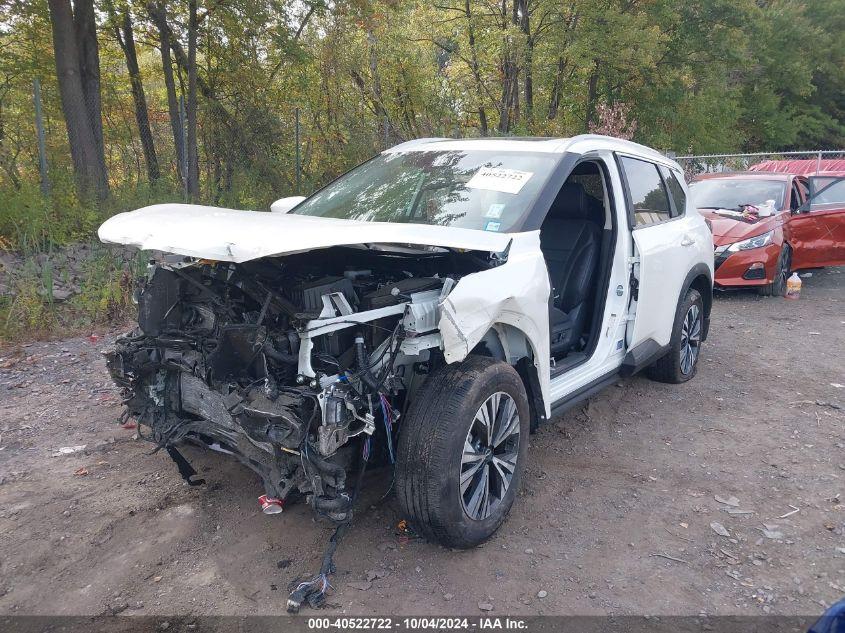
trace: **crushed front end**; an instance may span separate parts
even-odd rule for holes
[[[170,452],[183,443],[197,444],[232,455],[261,476],[265,489],[265,511],[276,511],[293,496],[303,496],[316,512],[338,522],[349,519],[353,505],[349,473],[362,471],[364,461],[376,455],[392,462],[400,412],[433,363],[441,362],[438,305],[460,275],[490,265],[486,258],[443,250],[376,251],[363,247],[336,247],[308,253],[255,260],[241,264],[195,260],[153,265],[138,292],[138,329],[119,338],[106,354],[110,374],[123,391],[128,416],[137,419],[142,436]]]

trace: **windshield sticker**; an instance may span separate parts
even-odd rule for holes
[[[488,210],[484,216],[488,218],[493,218],[497,219],[502,217],[502,214],[506,204],[494,203],[489,206]]]
[[[528,172],[505,168],[481,167],[466,184],[467,188],[481,189],[513,194],[517,194],[533,175],[533,172]]]
[[[495,232],[499,231],[501,226],[501,222],[495,221],[488,221],[485,226],[485,231],[491,231]]]

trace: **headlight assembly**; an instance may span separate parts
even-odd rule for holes
[[[744,251],[763,247],[773,243],[773,231],[770,231],[764,234],[731,244],[727,249],[730,252]]]

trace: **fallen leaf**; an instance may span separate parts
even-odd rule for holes
[[[89,472],[85,467],[81,467],[76,470],[72,473],[76,476],[85,476],[89,474]]]

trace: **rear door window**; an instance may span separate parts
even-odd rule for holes
[[[671,217],[670,204],[667,192],[656,164],[631,157],[621,156],[620,160],[626,181],[634,223],[634,228],[651,225],[666,221]]]
[[[683,187],[680,182],[677,173],[670,169],[661,165],[660,171],[667,186],[673,202],[674,206],[671,213],[672,217],[678,217],[685,214],[686,204],[686,194]]]

